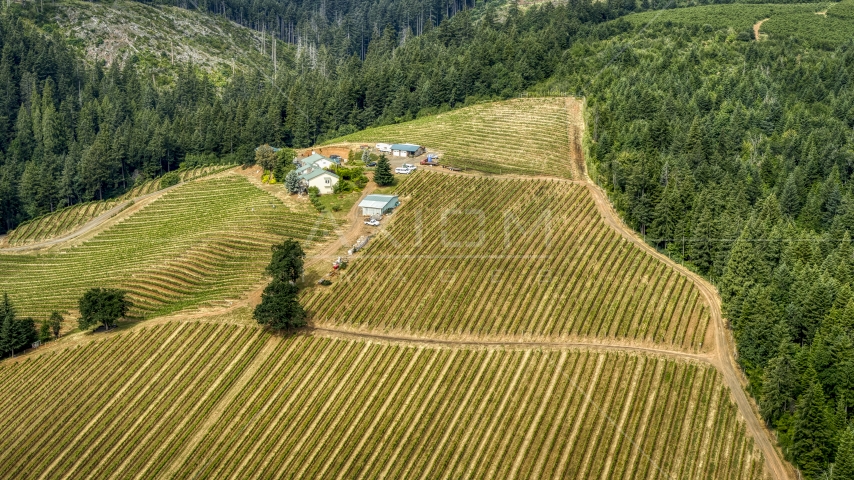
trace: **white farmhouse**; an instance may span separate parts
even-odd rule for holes
[[[335,173],[319,168],[311,168],[300,175],[300,179],[303,181],[307,188],[313,187],[317,187],[321,194],[328,194],[333,193],[334,186],[338,183],[340,179]]]

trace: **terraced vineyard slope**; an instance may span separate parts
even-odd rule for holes
[[[765,479],[762,458],[754,447],[716,370],[708,365],[649,356],[580,350],[520,350],[423,347],[316,337],[269,338],[257,328],[199,323],[169,323],[120,334],[82,347],[0,364],[0,383],[3,387],[0,454],[5,476],[122,478],[134,474],[139,478],[269,477],[356,478],[385,476],[391,478],[708,478]],[[40,378],[37,386],[23,379]],[[87,374],[80,374],[80,365],[87,365]]]
[[[492,173],[508,173],[546,175],[569,178],[578,177],[577,169],[570,163],[570,120],[567,106],[576,100],[564,98],[526,98],[477,105],[404,123],[369,129],[329,142],[400,142],[421,144],[443,153],[442,163]]]
[[[243,177],[236,174],[221,176],[186,183],[166,193],[131,216],[81,244],[58,252],[41,255],[0,254],[0,292],[7,292],[22,316],[47,317],[52,310],[67,311],[74,308],[79,297],[86,289],[96,286],[107,286],[127,289],[135,306],[133,314],[152,315],[215,300],[221,300],[242,294],[262,279],[262,272],[270,257],[270,245],[288,236],[304,241],[307,248],[334,228],[332,221],[323,219],[299,204],[286,205],[274,197],[253,186]]]
[[[4,243],[0,244],[0,248],[7,246],[18,246],[27,245],[58,237],[73,231],[87,222],[115,208],[120,209],[129,205],[129,201],[136,197],[156,192],[162,188],[161,177],[141,183],[117,199],[83,203],[71,206],[37,218],[23,224],[8,234]],[[182,181],[188,181],[221,171],[231,167],[218,165],[193,168],[175,171]]]
[[[319,287],[307,294],[306,303],[315,324],[454,337],[475,335],[492,339],[514,337],[553,339],[600,337],[695,351],[702,349],[709,323],[708,307],[692,282],[622,237],[602,220],[586,187],[570,181],[501,179],[418,172],[402,183],[397,191],[403,203],[389,220],[389,224],[331,287]]]
[[[77,228],[92,219],[115,207],[122,202],[116,200],[96,201],[77,204],[34,219],[18,227],[9,233],[4,246],[17,246],[29,244],[60,236]]]

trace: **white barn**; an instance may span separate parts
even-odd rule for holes
[[[359,203],[359,207],[362,208],[362,212],[363,216],[369,216],[386,214],[391,211],[400,204],[397,195],[391,195],[372,194],[367,196]]]
[[[393,144],[391,147],[392,152],[392,156],[397,157],[413,157],[418,156],[424,153],[424,149],[421,145],[407,144]]]

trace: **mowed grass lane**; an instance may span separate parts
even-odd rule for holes
[[[395,345],[305,336],[272,339],[256,328],[199,323],[172,323],[129,332],[81,347],[0,364],[0,383],[3,387],[0,451],[3,477],[182,478],[310,477],[315,478],[697,478],[764,479],[763,463],[714,367],[644,355],[574,350],[452,349]]]
[[[710,318],[708,306],[691,281],[626,240],[603,222],[586,188],[568,181],[478,178],[417,171],[397,188],[403,204],[386,221],[385,229],[356,257],[331,287],[316,287],[305,294],[305,304],[315,324],[452,337],[555,339],[590,337],[625,339],[692,351],[701,350]]]
[[[563,98],[528,98],[480,104],[399,124],[367,129],[329,142],[379,142],[420,144],[443,153],[442,164],[468,168],[490,173],[545,175],[568,178],[573,178],[573,169],[570,160],[570,126],[568,103],[575,100]]]
[[[0,292],[7,292],[21,316],[47,317],[52,310],[67,311],[75,308],[77,300],[87,288],[102,286],[127,289],[135,306],[133,314],[150,316],[213,300],[221,300],[241,294],[261,280],[263,270],[270,258],[270,246],[286,237],[298,238],[308,248],[331,230],[335,224],[304,208],[289,208],[277,199],[251,185],[244,177],[231,175],[190,182],[170,191],[127,219],[111,227],[80,245],[54,253],[29,255],[0,254]]]

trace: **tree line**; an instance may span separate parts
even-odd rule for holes
[[[854,41],[833,52],[811,50],[789,39],[756,42],[727,30],[650,24],[644,31],[574,44],[577,55],[565,57],[552,82],[587,96],[590,167],[624,218],[652,244],[713,281],[720,289],[726,316],[737,342],[738,358],[767,423],[775,429],[784,452],[808,478],[854,478],[851,413],[854,402],[854,289],[854,127]]]

